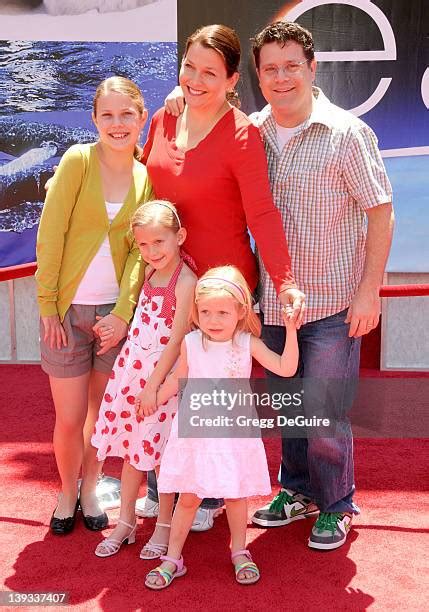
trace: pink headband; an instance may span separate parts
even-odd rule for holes
[[[229,285],[238,291],[242,299],[242,303],[245,304],[246,302],[246,295],[242,287],[236,283],[227,279],[219,277],[213,277],[209,276],[211,277],[206,277],[201,279],[197,282],[197,286],[201,286],[208,283],[209,285],[213,281],[216,283],[222,282],[223,283]],[[237,295],[228,289],[224,288],[227,291],[237,299]],[[239,303],[241,301],[238,299]]]

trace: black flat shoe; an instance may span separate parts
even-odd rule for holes
[[[54,516],[55,510],[51,518],[50,523],[50,530],[53,534],[58,535],[65,535],[71,532],[74,528],[76,519],[76,515],[79,507],[79,502],[77,500],[73,515],[69,517],[63,518],[58,518]]]
[[[93,516],[85,515],[82,509],[82,515],[84,523],[86,528],[93,531],[100,531],[108,527],[108,516],[104,511],[101,515]]]

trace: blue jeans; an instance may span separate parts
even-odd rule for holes
[[[353,443],[351,427],[347,420],[342,423],[341,435],[329,438],[317,437],[282,439],[282,459],[279,476],[279,481],[283,487],[300,493],[312,499],[322,512],[346,512],[358,514],[360,509],[353,503],[354,484]],[[298,341],[300,354],[298,369],[295,377],[325,380],[330,379],[344,380],[344,385],[336,384],[325,394],[320,394],[319,403],[317,398],[312,397],[311,405],[306,405],[304,397],[304,412],[306,416],[322,413],[329,403],[328,412],[344,415],[350,407],[351,400],[359,375],[360,347],[360,338],[348,338],[349,326],[345,321],[347,310],[326,318],[304,324],[298,332]],[[262,325],[262,338],[268,347],[279,354],[283,352],[286,331],[283,326]],[[268,381],[277,375],[267,371]]]
[[[155,471],[149,471],[147,474],[147,495],[149,499],[155,502],[158,502],[158,496],[157,483]],[[207,498],[202,501],[201,506],[202,508],[211,509],[216,509],[222,507],[224,504],[224,500],[222,499]]]

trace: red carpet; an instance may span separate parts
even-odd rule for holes
[[[58,483],[51,443],[53,411],[47,380],[38,366],[3,366],[1,370],[3,401],[1,460],[3,467],[1,520],[3,531],[1,546],[3,589],[17,591],[66,591],[70,593],[70,607],[83,610],[132,611],[136,610],[195,609],[217,610],[229,607],[241,610],[405,610],[422,611],[427,609],[428,594],[427,588],[428,482],[428,446],[425,440],[356,440],[356,458],[357,502],[362,510],[344,547],[329,553],[312,551],[306,547],[311,521],[298,521],[287,527],[271,530],[249,528],[250,549],[261,569],[262,577],[257,585],[245,587],[235,584],[228,553],[228,533],[225,516],[216,519],[215,528],[209,532],[191,535],[184,551],[188,575],[175,581],[169,589],[158,593],[149,592],[143,585],[144,575],[155,563],[138,559],[139,550],[151,533],[154,520],[140,520],[137,544],[126,548],[110,559],[99,559],[92,553],[101,536],[86,530],[81,522],[70,536],[62,538],[49,535],[47,528],[55,502]],[[266,447],[275,484],[279,455],[279,441],[269,440]],[[119,475],[120,462],[111,460],[104,470],[111,475]],[[116,521],[118,510],[110,511],[111,523]],[[252,500],[251,509],[258,507],[264,500]]]

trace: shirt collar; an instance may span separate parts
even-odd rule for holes
[[[332,104],[325,95],[320,88],[313,86],[312,90],[313,92],[313,107],[312,112],[306,123],[306,127],[307,127],[314,123],[319,123],[328,127],[328,128],[332,128],[334,124],[333,120],[334,114],[334,110]]]

